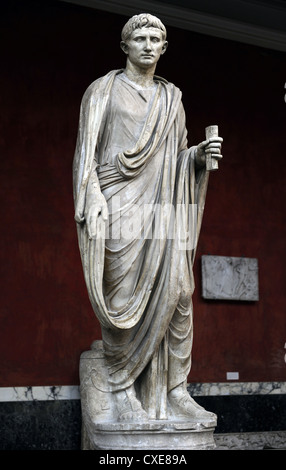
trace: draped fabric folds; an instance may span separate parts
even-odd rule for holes
[[[113,163],[102,165],[95,160],[103,118],[109,105],[114,82],[123,71],[113,71],[91,84],[84,95],[81,106],[78,136],[73,166],[75,211],[80,251],[89,298],[102,327],[105,352],[110,374],[110,383],[114,390],[125,388],[136,380],[159,351],[164,372],[168,369],[169,333],[175,334],[171,325],[175,312],[186,310],[188,315],[192,315],[191,299],[194,288],[192,268],[201,224],[208,179],[208,174],[205,170],[195,171],[194,148],[187,149],[185,118],[179,89],[159,77],[154,77],[156,89],[145,121],[135,145],[118,153]],[[96,166],[101,190],[107,202],[109,213],[108,221],[98,218],[98,237],[92,241],[88,237],[84,217],[88,181]],[[129,298],[125,305],[117,311],[112,308],[112,296],[123,288],[130,270],[136,266]],[[130,220],[130,211],[136,207],[136,227],[124,238],[119,235],[123,222]],[[115,199],[120,202],[119,207],[114,204]]]

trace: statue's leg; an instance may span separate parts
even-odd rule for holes
[[[141,404],[139,400],[137,399],[135,389],[133,385],[125,389],[114,393],[113,392],[115,402],[118,412],[118,421],[147,421],[148,417],[147,413],[143,409]]]
[[[192,305],[186,307],[179,305],[175,311],[171,322],[170,322],[168,334],[168,392],[180,384],[186,381],[187,375],[189,374],[191,367],[191,357],[193,338],[193,330]]]
[[[192,301],[188,302],[181,302],[178,306],[171,321],[169,329],[169,345],[168,368],[168,403],[170,407],[172,415],[179,418],[204,419],[215,419],[216,417],[213,413],[207,412],[204,408],[197,404],[190,395],[187,389],[187,377],[191,368],[191,357],[193,337],[193,320]]]
[[[134,329],[125,330],[119,329],[108,329],[102,326],[103,349],[105,353],[106,365],[109,371],[110,383],[111,389],[114,388],[112,393],[115,406],[117,413],[117,421],[144,421],[148,419],[147,413],[144,410],[136,394],[134,383],[130,386],[130,377],[126,376],[126,385],[124,384],[125,378],[124,372],[125,374],[124,366],[120,366],[121,357],[124,350],[132,340],[134,333]],[[121,384],[119,389],[117,386],[112,386],[113,381]],[[114,377],[112,377],[112,371],[114,371]],[[121,348],[117,348],[119,344]]]

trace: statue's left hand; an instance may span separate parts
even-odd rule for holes
[[[221,148],[223,140],[221,137],[213,137],[211,138],[206,140],[197,145],[195,157],[196,163],[199,166],[205,166],[206,162],[206,155],[211,153],[211,157],[216,159],[219,160],[223,158],[221,154]]]

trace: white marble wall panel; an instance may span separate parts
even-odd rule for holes
[[[0,402],[19,401],[36,401],[63,400],[80,399],[79,386],[28,386],[26,387],[0,387]]]
[[[189,392],[194,396],[216,396],[239,395],[253,395],[276,394],[286,394],[286,382],[234,382],[229,383],[189,383],[188,388]]]
[[[286,382],[238,382],[234,383],[189,383],[188,389],[192,396],[215,396],[238,395],[253,395],[276,394],[286,394]],[[18,387],[0,387],[0,402],[26,401],[73,400],[80,399],[79,385],[73,386],[50,386]]]

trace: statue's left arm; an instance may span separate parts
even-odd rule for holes
[[[203,141],[197,145],[194,149],[195,167],[198,171],[206,167],[206,163],[207,155],[211,155],[211,157],[218,161],[222,159],[221,150],[223,139],[217,136],[218,137],[212,137]],[[186,118],[184,108],[181,102],[179,109],[179,151],[186,150],[188,146],[187,135],[186,122]]]

